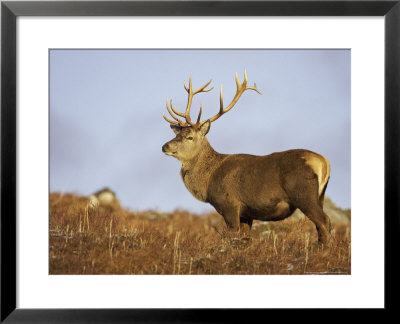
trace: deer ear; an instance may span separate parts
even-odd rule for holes
[[[172,125],[170,125],[171,129],[173,130],[176,135],[177,135],[181,132],[182,128],[183,127]]]
[[[209,132],[211,123],[210,124],[210,120],[207,120],[204,124],[200,126],[199,130],[202,135],[204,136]]]

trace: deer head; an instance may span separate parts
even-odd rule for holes
[[[203,144],[207,142],[205,136],[209,131],[211,123],[215,121],[224,114],[233,108],[243,93],[247,90],[253,90],[261,94],[256,85],[252,86],[247,86],[247,75],[245,69],[243,83],[240,83],[237,73],[235,73],[235,77],[237,89],[234,97],[229,105],[224,108],[223,99],[222,84],[220,90],[220,108],[218,113],[212,117],[201,122],[202,106],[200,102],[200,110],[197,119],[195,123],[191,121],[190,111],[193,98],[198,93],[211,91],[213,88],[207,88],[210,84],[212,80],[196,90],[193,90],[191,76],[189,79],[189,87],[184,81],[184,87],[188,94],[188,99],[186,109],[184,113],[177,110],[173,105],[172,100],[166,102],[167,109],[173,120],[168,119],[163,113],[164,118],[169,124],[177,137],[163,145],[162,150],[165,154],[173,156],[177,158],[182,162],[189,160],[196,156],[201,151]],[[179,117],[184,118],[184,120],[180,119]]]

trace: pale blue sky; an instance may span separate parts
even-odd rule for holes
[[[234,73],[238,72],[241,81],[246,67],[249,83],[256,83],[263,95],[250,91],[245,92],[235,107],[228,113],[213,123],[207,136],[213,148],[222,153],[246,153],[262,155],[294,148],[305,148],[319,153],[330,159],[332,171],[327,193],[342,208],[350,208],[350,126],[350,81],[350,50],[50,50],[50,190],[69,192],[87,195],[107,186],[116,192],[123,206],[133,210],[155,209],[170,211],[178,208],[200,213],[212,209],[211,205],[197,201],[186,189],[179,175],[180,165],[179,161],[162,153],[161,146],[175,136],[161,114],[166,112],[165,101],[172,98],[175,107],[182,110],[186,106],[187,94],[182,84],[191,75],[195,89],[212,79],[213,91],[198,95],[192,106],[193,116],[197,116],[200,99],[203,103],[203,118],[212,116],[219,110],[219,86],[223,83],[225,103],[229,103],[236,90]]]

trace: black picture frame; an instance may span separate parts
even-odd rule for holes
[[[104,323],[153,322],[186,322],[190,323],[205,322],[239,322],[243,316],[255,320],[264,316],[268,310],[220,309],[208,310],[180,309],[16,309],[16,244],[17,240],[16,225],[16,193],[17,189],[16,176],[16,138],[17,134],[16,123],[16,19],[20,16],[384,16],[385,24],[385,177],[385,310],[395,310],[397,305],[397,294],[399,281],[393,258],[398,255],[396,238],[399,237],[400,222],[399,213],[399,161],[400,149],[399,144],[400,114],[400,0],[386,1],[320,1],[277,1],[271,0],[249,1],[165,1],[1,1],[1,243],[1,322],[10,323],[76,323],[99,322]],[[365,179],[368,186],[368,174]]]

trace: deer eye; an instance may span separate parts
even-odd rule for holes
[[[189,136],[191,137],[187,137],[186,139],[191,140],[193,140],[193,137]]]

